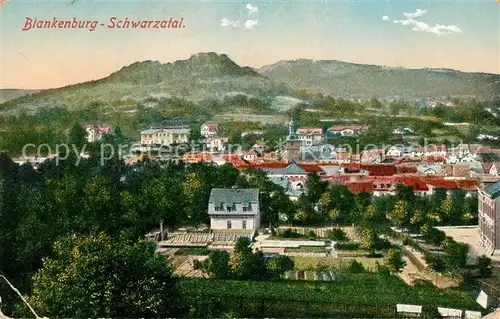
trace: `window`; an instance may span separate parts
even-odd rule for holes
[[[231,220],[228,220],[227,223],[227,229],[231,229],[232,228],[232,224]]]
[[[245,219],[242,223],[242,229],[247,229],[247,222]]]

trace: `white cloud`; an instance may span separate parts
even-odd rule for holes
[[[461,33],[462,31],[458,26],[454,25],[444,25],[440,24],[430,25],[424,22],[417,19],[425,15],[428,11],[421,9],[416,9],[416,12],[408,13],[402,13],[407,18],[404,20],[393,20],[393,23],[398,24],[405,26],[412,26],[412,31],[419,32],[425,32],[432,33],[437,35],[457,33]],[[388,21],[391,19],[387,16],[383,16],[383,21]]]
[[[239,21],[235,20],[230,20],[226,18],[222,18],[224,19],[221,19],[221,26],[224,27],[239,27]]]
[[[248,29],[252,29],[258,24],[258,20],[246,20],[245,23],[245,28]]]
[[[402,14],[410,19],[414,19],[418,17],[424,16],[427,12],[426,10],[418,9],[416,9],[416,12],[412,13],[404,13]]]
[[[258,13],[259,9],[257,6],[253,6],[250,4],[248,4],[247,3],[246,8],[248,11],[249,15],[254,15],[252,14]]]

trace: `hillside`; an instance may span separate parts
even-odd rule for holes
[[[187,59],[164,64],[157,61],[136,62],[123,68],[107,77],[102,79],[64,87],[56,89],[45,90],[39,93],[17,99],[0,105],[0,111],[27,110],[34,110],[41,107],[52,106],[61,106],[74,110],[86,106],[92,102],[102,102],[106,104],[112,104],[114,108],[129,108],[137,102],[155,98],[182,97],[193,101],[211,98],[220,98],[238,93],[253,95],[267,95],[276,96],[287,92],[288,88],[284,86],[277,86],[270,80],[250,68],[240,66],[235,63],[226,55],[213,53],[199,53]]]
[[[23,96],[28,94],[32,94],[38,92],[38,90],[33,90],[13,89],[0,89],[0,103],[1,103],[15,99]]]
[[[255,70],[251,68],[239,66],[226,55],[211,52],[192,55],[189,59],[163,64],[157,61],[136,62],[117,71],[102,79],[64,87],[36,92],[24,90],[2,90],[2,98],[5,102],[0,104],[0,114],[14,114],[21,110],[30,112],[42,107],[60,106],[74,111],[84,108],[96,101],[115,110],[130,111],[136,107],[137,102],[149,103],[164,98],[177,97],[192,101],[212,99],[222,99],[228,96],[243,95],[271,98],[275,110],[285,111],[298,102],[290,97],[292,89],[304,89],[344,98],[369,98],[373,97],[393,99],[432,99],[446,97],[489,99],[500,94],[500,75],[481,73],[468,73],[446,69],[409,69],[356,64],[332,60],[315,61],[303,59],[291,61],[283,61]],[[246,110],[251,113],[259,110]]]
[[[447,69],[434,69],[430,68],[418,69],[410,69],[349,63],[335,60],[324,60],[316,61],[304,59],[289,61],[280,61],[274,64],[262,67],[258,71],[263,75],[275,81],[282,81],[295,88],[302,89],[307,89],[335,96],[347,98],[368,98],[372,97],[385,98],[403,98],[410,99],[435,98],[449,96],[467,98],[471,97],[482,98],[489,98],[500,95],[500,75],[496,74],[476,73],[468,73]]]

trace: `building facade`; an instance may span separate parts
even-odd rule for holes
[[[206,138],[208,138],[218,136],[219,132],[219,125],[216,123],[205,123],[201,126],[200,130],[200,134]]]
[[[171,127],[152,128],[141,131],[141,145],[154,146],[166,146],[174,144],[189,143],[189,135],[190,131],[189,127],[183,126],[169,126]]]
[[[318,145],[324,142],[323,134],[323,129],[321,128],[300,128],[296,130],[296,135],[299,140],[301,140],[303,146],[307,146]]]
[[[478,216],[480,237],[479,244],[485,251],[488,254],[500,255],[500,182],[496,182],[478,189]]]
[[[90,125],[86,125],[85,127],[87,134],[87,140],[89,143],[101,140],[104,134],[108,134],[112,132],[109,126],[103,126],[92,124]]]
[[[259,198],[259,189],[253,188],[243,189],[233,188],[229,189],[215,188],[211,190],[208,206],[208,214],[210,217],[210,225],[212,229],[225,230],[256,230],[260,228],[260,222],[261,216]]]

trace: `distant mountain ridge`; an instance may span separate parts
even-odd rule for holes
[[[500,95],[500,74],[470,73],[444,68],[424,68],[416,69],[352,63],[335,60],[321,60],[299,59],[297,60],[285,60],[257,69],[261,74],[275,81],[282,81],[295,88],[307,89],[335,96],[347,98],[368,98],[372,97],[391,98],[397,97],[404,98],[433,98],[445,96],[487,98]]]
[[[23,96],[28,94],[32,94],[38,92],[39,92],[39,90],[25,89],[0,89],[0,103],[1,103],[15,99]]]
[[[136,62],[124,67],[104,78],[96,80],[54,89],[45,90],[28,97],[23,97],[0,105],[0,111],[11,111],[21,109],[29,111],[48,106],[59,106],[71,109],[77,109],[94,101],[119,105],[121,100],[130,107],[131,101],[142,101],[150,98],[171,97],[179,97],[194,101],[211,98],[220,99],[230,94],[239,93],[251,95],[278,95],[289,92],[289,88],[283,85],[275,85],[275,83],[251,68],[239,66],[226,55],[211,52],[194,54],[188,59],[163,64],[157,61],[150,61]]]
[[[209,52],[194,54],[188,59],[165,63],[154,61],[135,62],[101,79],[38,92],[9,92],[8,97],[0,105],[0,112],[25,110],[32,111],[40,107],[59,106],[71,109],[79,109],[95,101],[110,104],[115,108],[134,106],[136,102],[153,98],[178,97],[196,101],[204,99],[220,99],[230,95],[240,94],[265,97],[290,96],[293,89],[303,89],[343,98],[384,98],[427,99],[447,96],[456,97],[491,98],[500,94],[500,74],[470,73],[447,69],[432,68],[414,69],[373,65],[366,65],[333,60],[314,61],[309,59],[285,60],[257,69],[239,66],[226,55]]]

